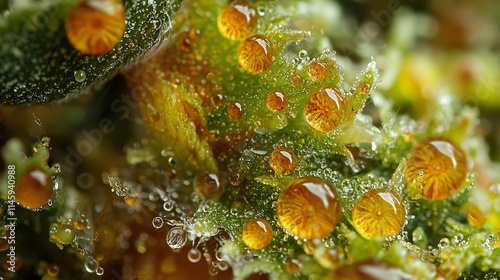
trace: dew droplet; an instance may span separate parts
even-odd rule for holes
[[[76,234],[75,230],[73,226],[74,225],[67,223],[69,224],[64,224],[58,225],[55,231],[51,234],[50,239],[50,240],[58,245],[59,248],[62,248],[62,245],[66,245],[72,243],[75,238]]]
[[[85,216],[83,215],[77,215],[73,223],[74,227],[78,230],[84,230],[87,226],[87,220]]]
[[[219,177],[218,175],[213,173],[203,172],[195,179],[194,185],[196,193],[204,200],[215,200],[219,198],[222,194],[224,192],[226,183],[224,179]]]
[[[125,12],[123,4],[121,0],[103,0],[101,1],[84,1],[74,7],[67,13],[64,23],[66,35],[70,43],[75,49],[84,54],[97,55],[109,52],[116,46],[121,39],[125,31]]]
[[[104,269],[102,267],[98,267],[95,272],[97,274],[95,275],[102,276],[104,273]]]
[[[245,244],[250,248],[255,250],[259,250],[265,248],[272,241],[273,235],[273,231],[271,226],[267,220],[260,218],[254,218],[247,222],[243,230],[242,237]]]
[[[166,211],[171,211],[174,207],[174,202],[170,200],[168,200],[164,202],[163,205],[163,209]]]
[[[171,228],[167,235],[166,240],[167,244],[171,249],[175,250],[179,250],[183,248],[186,243],[187,239],[187,235],[186,231],[181,227],[178,226]]]
[[[241,42],[238,49],[238,60],[241,66],[246,70],[250,72],[255,74],[260,73],[268,69],[272,65],[273,61],[274,51],[274,47],[267,38],[261,35],[255,35],[248,38]]]
[[[300,59],[304,59],[308,56],[308,52],[305,50],[300,50],[298,53],[298,55]]]
[[[322,132],[328,132],[333,130],[341,124],[345,114],[347,106],[344,96],[336,87],[331,87],[326,86],[317,88],[310,96],[304,111],[304,114],[307,121],[313,128]]]
[[[229,263],[226,261],[220,261],[217,266],[220,271],[226,271],[229,267]]]
[[[274,150],[271,154],[269,158],[269,163],[271,167],[272,167],[276,174],[287,175],[295,171],[298,165],[297,159],[293,151],[286,148],[279,148]]]
[[[86,260],[85,261],[84,266],[85,270],[89,273],[94,273],[99,266],[99,262],[92,256],[87,256]]]
[[[217,24],[219,32],[225,37],[232,40],[239,40],[243,39],[248,36],[251,31],[255,26],[257,21],[257,17],[255,9],[250,5],[244,2],[240,1],[232,4],[221,11],[218,16],[217,20]]]
[[[74,77],[77,82],[82,82],[86,80],[86,72],[83,70],[78,70],[74,72]]]
[[[400,197],[395,192],[388,190],[374,189],[365,193],[356,201],[352,211],[352,222],[359,234],[368,239],[381,238],[385,239],[386,238],[394,235],[401,231],[405,222],[406,216],[406,211]]]
[[[451,196],[461,188],[467,172],[467,164],[465,155],[461,150],[446,140],[434,139],[429,139],[418,144],[412,149],[407,159],[407,165],[405,173],[405,177],[408,187],[418,190],[425,198],[432,199],[445,199]]]
[[[197,263],[201,259],[202,255],[200,251],[196,248],[193,248],[189,250],[188,255],[188,260],[193,263]]]
[[[164,224],[164,219],[158,216],[152,219],[152,226],[156,229],[160,229]]]
[[[268,108],[269,109],[273,111],[281,111],[285,109],[287,107],[288,103],[288,98],[284,92],[277,90],[272,90],[272,91],[268,93],[266,100],[266,104]]]
[[[300,238],[310,239],[323,238],[333,231],[340,218],[340,198],[335,188],[328,182],[318,177],[303,177],[295,180],[279,194],[276,207],[279,221],[282,227],[288,232]]]
[[[137,194],[133,193],[130,193],[124,196],[124,201],[127,205],[132,206],[136,204],[138,202],[139,198]]]
[[[45,171],[37,167],[34,167],[27,170],[20,178],[18,182],[16,182],[15,197],[16,201],[23,207],[30,209],[37,209],[42,207],[48,203],[53,193],[53,180],[51,176]]]
[[[235,102],[228,105],[227,110],[229,116],[231,120],[237,121],[241,119],[243,116],[243,107],[241,103]]]
[[[58,275],[60,271],[60,269],[58,265],[52,264],[54,265],[49,265],[47,269],[48,276],[49,275],[54,277]]]

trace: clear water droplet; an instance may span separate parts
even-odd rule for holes
[[[202,255],[200,251],[201,250],[195,249],[197,248],[192,248],[188,253],[188,260],[193,263],[195,263],[199,261],[201,259]]]
[[[158,216],[158,217],[153,218],[152,223],[153,227],[157,229],[161,228],[162,227],[164,223],[163,218],[162,218]]]
[[[173,201],[169,200],[165,201],[163,205],[163,209],[166,211],[171,211],[173,209],[174,205]]]
[[[104,269],[102,267],[98,267],[96,270],[96,274],[100,276],[104,274]]]
[[[180,250],[185,244],[187,240],[187,236],[186,232],[183,228],[179,227],[173,227],[169,232],[166,237],[166,241],[170,248],[174,250]]]
[[[94,273],[99,266],[99,262],[92,256],[88,256],[85,261],[84,265],[85,269],[88,273]]]

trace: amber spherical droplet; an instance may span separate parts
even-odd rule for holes
[[[295,259],[288,259],[286,263],[286,270],[290,273],[295,274],[299,273],[303,265],[302,264],[299,260]]]
[[[405,177],[408,187],[418,190],[425,198],[432,199],[445,199],[451,196],[459,190],[466,176],[467,170],[467,163],[464,153],[458,148],[446,140],[432,139],[420,143],[413,148],[407,159],[407,165],[405,173]]]
[[[131,193],[124,196],[124,201],[127,205],[132,206],[136,204],[138,202],[139,198],[136,193]]]
[[[316,80],[322,80],[326,77],[327,69],[327,65],[324,63],[317,61],[315,61],[310,64],[308,69],[308,73],[310,77]]]
[[[477,227],[484,225],[489,215],[490,214],[483,210],[476,204],[472,204],[468,207],[467,212],[467,220],[470,225]]]
[[[299,75],[293,75],[291,79],[293,85],[296,86],[301,85],[303,81],[302,77]]]
[[[273,111],[281,111],[285,109],[287,107],[288,103],[288,99],[287,95],[283,92],[278,90],[272,90],[272,91],[268,93],[266,100],[266,104],[268,108],[269,109]]]
[[[388,190],[375,189],[367,192],[360,197],[356,202],[352,211],[352,222],[359,234],[368,239],[381,238],[386,238],[394,235],[401,231],[406,218],[406,210],[399,196],[395,192]]]
[[[238,60],[241,66],[246,70],[252,73],[260,73],[266,70],[272,65],[273,61],[274,52],[274,48],[267,38],[261,35],[255,35],[248,38],[241,42],[238,49]]]
[[[85,216],[81,215],[80,215],[76,217],[73,223],[74,227],[78,230],[84,230],[87,226],[87,220]]]
[[[194,183],[195,191],[202,199],[207,200],[215,200],[219,198],[222,194],[224,192],[226,183],[224,179],[219,177],[217,174],[205,172],[197,176]]]
[[[69,224],[63,224],[58,226],[56,230],[52,234],[50,238],[51,240],[52,241],[59,245],[63,245],[70,244],[75,239],[76,233],[74,228],[73,225]]]
[[[294,172],[298,164],[297,159],[293,151],[286,148],[279,148],[274,150],[271,154],[269,158],[269,163],[271,167],[272,167],[276,174],[286,175]]]
[[[73,47],[83,54],[98,55],[108,52],[114,48],[121,39],[125,31],[125,12],[123,4],[121,0],[88,0],[82,2],[70,10],[65,19],[65,30],[67,38]]]
[[[244,243],[250,248],[255,250],[259,250],[265,248],[271,242],[273,235],[273,231],[271,226],[267,220],[260,218],[255,218],[249,221],[248,221],[243,230],[243,235],[242,235]]]
[[[341,212],[339,195],[334,187],[329,182],[317,177],[305,177],[294,180],[287,188],[282,191],[278,197],[276,208],[279,221],[282,227],[291,234],[301,238],[310,239],[319,238],[323,238],[335,229],[334,228],[339,220]]]
[[[313,128],[322,132],[328,132],[333,130],[340,125],[345,114],[347,107],[346,101],[342,93],[335,87],[330,87],[319,87],[312,93],[306,106],[304,112],[306,120]]]
[[[16,184],[15,193],[15,198],[18,203],[22,206],[29,209],[37,209],[42,207],[47,204],[53,193],[53,180],[51,176],[45,171],[39,168],[35,167],[30,169],[29,169],[21,176]]]
[[[241,119],[242,118],[244,113],[243,111],[243,107],[240,103],[236,102],[235,102],[228,105],[227,111],[230,118],[231,119],[236,121]]]
[[[225,37],[232,40],[239,40],[243,39],[248,36],[251,31],[255,26],[257,21],[257,15],[255,9],[250,5],[242,1],[238,1],[229,6],[225,8],[219,13],[217,21],[218,28],[220,33]]]

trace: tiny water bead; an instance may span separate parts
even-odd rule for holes
[[[47,204],[51,197],[53,193],[53,180],[50,174],[39,168],[35,167],[29,169],[21,176],[16,184],[16,193],[15,198],[18,203],[22,206],[29,209],[37,209],[42,207]]]
[[[241,66],[246,70],[250,72],[255,74],[263,72],[271,66],[273,62],[274,51],[274,47],[268,39],[261,35],[256,35],[247,38],[240,43],[238,50],[238,60]]]
[[[85,216],[83,215],[77,215],[73,223],[74,227],[78,230],[84,230],[87,226],[87,220]]]
[[[304,114],[307,121],[313,128],[322,132],[330,132],[339,126],[343,119],[347,109],[346,101],[342,93],[336,87],[324,86],[316,89],[310,96],[304,111]]]
[[[220,33],[225,37],[232,40],[239,40],[243,39],[248,36],[251,31],[255,26],[257,21],[257,17],[255,9],[250,5],[242,1],[238,1],[225,8],[219,13],[217,21],[218,28]]]
[[[153,218],[152,221],[152,225],[155,229],[159,229],[159,228],[163,227],[164,223],[164,221],[162,217],[156,216],[158,217]]]
[[[285,230],[299,238],[312,239],[316,238],[321,239],[333,231],[340,218],[341,211],[340,202],[340,198],[335,188],[328,182],[318,177],[303,177],[295,180],[285,189],[279,194],[276,205],[278,218],[280,223]]]
[[[259,250],[265,248],[272,241],[273,235],[273,231],[271,226],[267,220],[260,218],[254,218],[247,222],[243,230],[243,235],[242,235],[244,243],[250,248],[255,250]]]
[[[92,1],[88,0],[83,2],[72,8],[66,16],[64,24],[66,35],[71,45],[77,50],[83,54],[97,55],[106,53],[113,49],[121,39],[125,31],[126,26],[125,21],[125,12],[123,4],[121,0],[110,0]]]
[[[281,111],[285,109],[287,107],[288,103],[288,99],[287,95],[283,92],[278,90],[273,90],[267,94],[266,103],[268,109],[274,111]]]
[[[204,172],[196,177],[194,184],[195,191],[202,199],[207,200],[215,200],[219,198],[225,190],[225,185],[226,183],[224,179],[219,177],[218,175],[213,173]]]
[[[104,274],[104,269],[102,267],[98,267],[96,270],[96,275],[101,276]]]
[[[426,199],[445,199],[451,196],[459,190],[466,176],[467,170],[467,164],[465,155],[460,149],[449,142],[445,140],[437,139],[430,139],[422,142],[415,146],[411,151],[407,159],[407,165],[405,173],[405,177],[408,187],[418,190]]]
[[[78,70],[74,72],[74,77],[77,82],[81,82],[85,81],[86,77],[86,72],[83,70]]]
[[[394,192],[390,190],[373,189],[362,195],[355,203],[352,213],[352,221],[354,226],[360,235],[368,239],[382,238],[384,239],[400,232],[404,224],[406,217],[406,210],[399,196]]]
[[[297,159],[293,151],[286,148],[279,148],[274,150],[271,154],[269,158],[269,163],[271,167],[272,167],[276,174],[287,175],[295,171],[298,165]]]
[[[230,104],[229,104],[227,108],[228,115],[230,119],[236,121],[240,120],[243,116],[244,113],[242,104],[237,102],[235,102]]]
[[[191,248],[189,251],[187,256],[189,261],[193,263],[197,263],[201,259],[202,255],[201,251],[196,248]]]

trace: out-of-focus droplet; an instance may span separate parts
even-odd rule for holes
[[[196,193],[204,200],[215,200],[219,198],[225,190],[226,184],[225,180],[216,174],[213,173],[203,172],[195,179],[194,185]]]
[[[189,250],[188,255],[188,260],[193,263],[199,262],[202,256],[201,252],[197,248],[193,248]]]
[[[15,192],[15,198],[18,203],[22,206],[28,209],[37,209],[42,207],[47,204],[51,197],[53,193],[53,180],[50,174],[39,168],[35,167],[30,169],[29,169],[21,176],[16,184]]]
[[[153,218],[152,222],[152,226],[156,229],[158,229],[162,227],[163,227],[164,223],[164,221],[162,217],[156,216],[158,217]]]
[[[242,118],[244,113],[242,104],[238,102],[235,102],[228,105],[227,110],[229,116],[231,120],[237,121],[241,119]]]

